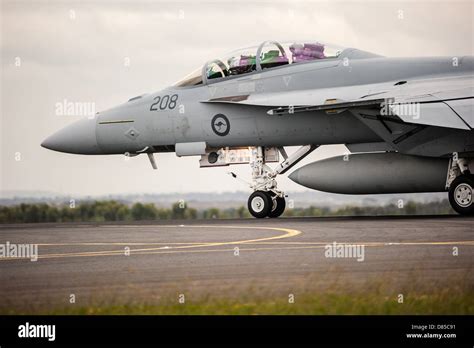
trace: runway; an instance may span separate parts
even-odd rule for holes
[[[262,294],[287,294],[310,290],[321,291],[336,286],[350,293],[354,289],[371,281],[390,282],[391,286],[421,284],[425,286],[441,287],[448,282],[461,281],[474,286],[474,239],[473,218],[455,216],[431,217],[310,218],[180,221],[127,224],[37,224],[0,226],[0,244],[35,244],[39,248],[37,261],[8,257],[0,258],[0,312],[4,313],[10,309],[60,305],[67,305],[73,294],[77,303],[87,304],[114,301],[119,304],[131,301],[154,301],[184,293],[188,299],[204,295],[214,297],[225,296],[244,297],[249,295],[249,288]],[[328,245],[364,246],[364,257],[327,257]]]

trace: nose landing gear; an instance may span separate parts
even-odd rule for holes
[[[268,216],[271,211],[273,207],[273,200],[267,192],[263,191],[254,191],[250,196],[248,200],[248,208],[251,215],[257,218],[263,218]]]
[[[274,196],[272,204],[272,208],[268,215],[268,217],[273,218],[280,217],[278,216],[282,215],[286,207],[286,202],[284,197]],[[272,193],[269,194],[272,195]]]
[[[274,218],[278,217],[283,214],[286,206],[285,196],[277,196],[274,192],[270,191],[255,191],[250,195],[248,202],[248,208],[251,215],[257,218],[262,218],[267,217]]]
[[[288,158],[284,148],[278,148],[284,158],[283,162],[279,164],[275,170],[273,170],[265,164],[264,147],[255,147],[252,152],[252,159],[250,163],[252,170],[252,182],[251,187],[254,191],[250,196],[248,200],[248,208],[251,215],[257,218],[262,218],[266,217],[275,218],[282,215],[286,207],[285,194],[277,189],[276,175],[283,174],[295,165],[301,160],[318,147],[314,145],[304,145]]]

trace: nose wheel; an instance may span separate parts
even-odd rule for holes
[[[257,218],[262,218],[267,217],[271,210],[273,205],[272,200],[270,196],[267,192],[261,191],[254,191],[250,196],[248,202],[248,208],[251,215]]]
[[[267,217],[274,218],[278,217],[284,212],[286,204],[284,197],[277,196],[275,193],[268,191],[254,191],[250,196],[248,200],[248,208],[251,215],[257,218],[263,218]]]
[[[464,174],[459,176],[451,183],[449,191],[449,200],[451,205],[454,210],[460,214],[465,215],[474,215],[473,193],[474,187],[474,175],[470,174]]]
[[[274,170],[265,164],[265,151],[264,147],[260,146],[252,148],[249,163],[252,169],[252,183],[248,183],[253,192],[248,199],[248,209],[251,215],[257,218],[266,218],[264,217],[276,218],[282,215],[285,210],[286,204],[283,191],[278,190],[277,185],[276,176],[286,173],[290,169],[310,153],[316,149],[319,145],[304,145],[297,150],[289,157],[283,147],[277,149],[285,159]],[[235,173],[230,172],[233,178],[238,178]]]
[[[269,193],[272,198],[272,208],[267,217],[274,218],[278,217],[283,214],[284,211],[286,206],[286,202],[284,197],[276,196],[273,192],[269,192]]]

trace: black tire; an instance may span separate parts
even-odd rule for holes
[[[474,199],[473,195],[474,185],[474,175],[470,174],[464,174],[459,176],[451,183],[448,196],[449,196],[449,200],[452,207],[456,212],[462,215],[474,215]]]
[[[250,196],[248,200],[248,209],[251,215],[257,218],[263,218],[267,217],[270,212],[272,208],[272,200],[270,196],[267,192],[261,191],[254,191]]]
[[[284,211],[286,206],[286,202],[284,197],[276,197],[273,202],[271,211],[270,212],[268,215],[268,217],[272,218],[276,218],[282,215]]]

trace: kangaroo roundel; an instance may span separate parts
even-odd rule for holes
[[[225,136],[229,133],[230,129],[230,123],[228,119],[225,115],[221,114],[217,114],[212,118],[211,125],[212,128],[215,133],[220,136]]]

